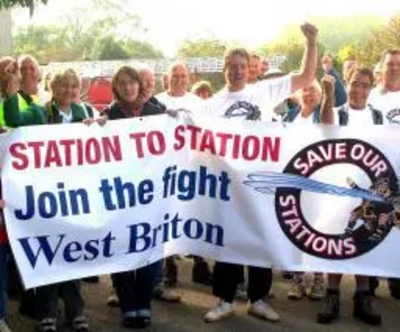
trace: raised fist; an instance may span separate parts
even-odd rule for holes
[[[333,76],[329,75],[325,75],[322,79],[321,81],[321,85],[323,89],[323,91],[328,92],[333,92],[334,90],[335,83],[335,79]]]
[[[308,43],[316,43],[316,41],[318,33],[318,29],[313,25],[309,23],[304,23],[306,24],[301,25],[301,29],[303,34],[307,40]]]

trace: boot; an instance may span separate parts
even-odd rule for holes
[[[371,296],[369,291],[357,291],[354,296],[353,316],[358,319],[367,324],[375,326],[377,325],[381,325],[382,321],[380,314],[375,313],[372,307],[371,302]]]
[[[340,291],[336,289],[327,289],[326,293],[325,302],[325,310],[317,315],[317,322],[321,324],[329,324],[338,319],[339,318],[340,308]]]
[[[389,278],[388,281],[388,285],[390,292],[391,296],[395,299],[400,300],[400,279],[396,278]]]

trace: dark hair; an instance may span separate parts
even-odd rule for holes
[[[230,62],[232,57],[235,56],[240,56],[245,58],[248,64],[250,63],[250,56],[246,49],[242,48],[235,48],[230,50],[225,54],[224,61],[224,71],[225,71]]]
[[[122,66],[114,75],[112,81],[112,91],[115,99],[120,102],[124,102],[123,101],[117,90],[117,83],[119,78],[121,74],[125,74],[127,75],[133,80],[139,84],[139,88],[138,99],[139,97],[140,99],[143,94],[143,85],[140,79],[140,77],[137,71],[133,68],[129,66]]]
[[[353,72],[350,79],[356,74],[362,75],[364,76],[368,76],[369,80],[370,78],[371,85],[372,87],[374,80],[374,75],[372,70],[366,67],[357,67]]]
[[[400,49],[386,49],[388,50],[383,51],[381,55],[380,63],[382,64],[384,61],[387,55],[400,55]]]

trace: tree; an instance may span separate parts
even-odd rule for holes
[[[0,10],[12,8],[17,6],[28,7],[30,10],[31,15],[33,14],[35,3],[40,1],[32,0],[0,0]],[[41,3],[47,4],[48,0],[40,0]]]
[[[193,40],[187,39],[183,41],[182,45],[178,48],[178,56],[181,57],[222,57],[227,49],[227,45],[223,41],[213,38],[201,38]]]
[[[387,26],[371,31],[369,35],[360,43],[357,54],[358,59],[365,65],[371,68],[378,62],[383,51],[387,49],[400,49],[400,12],[391,18]]]

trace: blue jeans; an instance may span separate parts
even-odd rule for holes
[[[150,316],[152,292],[154,287],[154,263],[136,270],[112,274],[113,284],[115,288],[120,302],[120,306],[123,313],[124,314],[136,312],[141,316]],[[141,311],[146,312],[146,314],[140,314]]]
[[[6,246],[1,244],[0,245],[0,320],[4,319],[6,315],[6,281],[7,277],[6,272],[7,272],[6,268],[7,264],[6,259]]]

